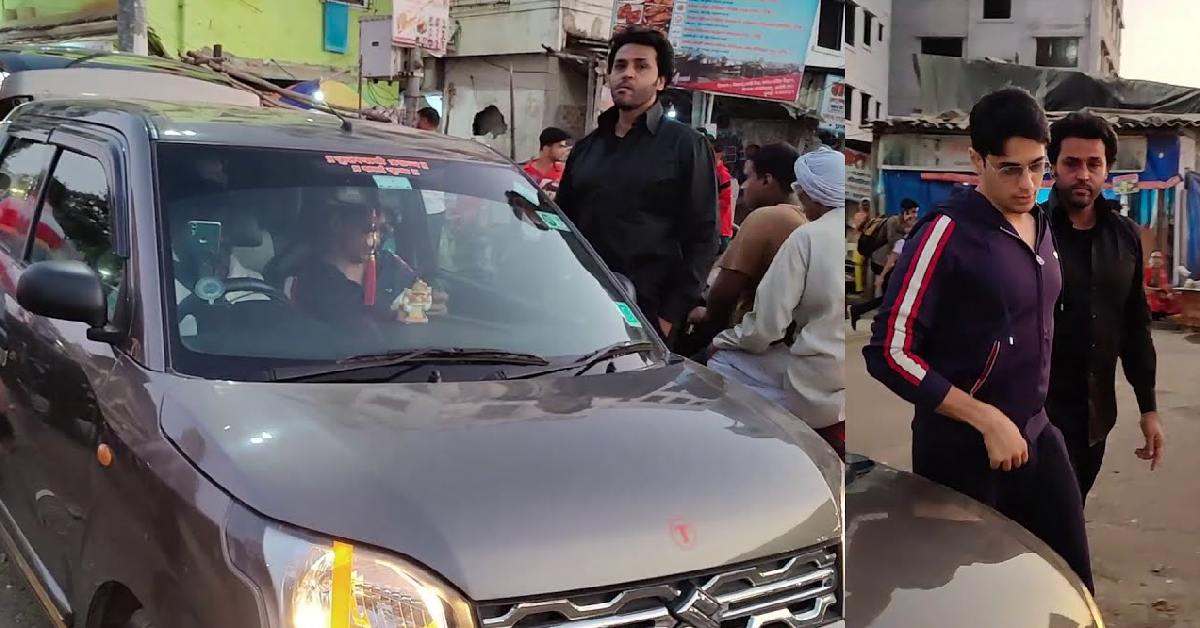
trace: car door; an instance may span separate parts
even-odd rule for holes
[[[85,324],[52,320],[34,315],[12,302],[5,323],[12,347],[6,369],[6,379],[23,394],[14,397],[9,418],[15,452],[10,459],[20,478],[20,486],[4,495],[33,554],[32,564],[42,566],[49,596],[69,617],[67,602],[72,597],[73,577],[79,570],[78,559],[91,504],[88,496],[97,472],[100,417],[95,391],[104,383],[116,360],[111,346],[89,340]],[[48,260],[82,260],[98,272],[110,293],[110,318],[114,315],[124,268],[123,261],[113,254],[112,177],[100,149],[91,154],[79,144],[70,148],[57,146],[25,248],[24,264]]]
[[[0,309],[0,532],[8,551],[13,552],[21,569],[44,583],[51,582],[46,564],[33,552],[31,544],[39,528],[30,500],[25,465],[30,450],[37,447],[24,428],[28,421],[28,413],[46,403],[30,387],[28,361],[16,358],[25,354],[28,335],[23,333],[28,317],[17,303],[15,296],[16,284],[25,263],[25,251],[36,216],[36,209],[45,188],[56,149],[47,143],[49,133],[44,130],[14,130],[11,125],[5,125],[5,147],[0,159]],[[61,596],[61,591],[48,584],[39,587],[38,595],[44,599]]]

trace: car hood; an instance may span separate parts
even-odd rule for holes
[[[1014,626],[1048,626],[1052,628],[1098,627],[1096,606],[1080,580],[1048,546],[1017,524],[997,512],[958,493],[920,477],[878,464],[846,485],[847,624],[863,628],[924,628],[930,626],[972,626],[978,628],[1010,628]]]
[[[163,389],[162,424],[167,437],[203,472],[234,497],[265,516],[327,535],[377,546],[410,557],[444,576],[475,600],[484,601],[614,585],[718,567],[787,552],[840,538],[841,462],[817,435],[789,414],[698,365],[684,363],[636,372],[516,381],[422,384],[304,384],[220,382],[165,376],[153,384]]]

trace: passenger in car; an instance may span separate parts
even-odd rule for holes
[[[214,196],[195,201],[178,201],[172,207],[172,259],[174,270],[174,286],[176,305],[181,304],[191,295],[200,280],[211,277],[226,279],[247,278],[262,279],[262,275],[241,263],[233,252],[235,247],[254,247],[262,244],[263,234],[255,214],[227,209],[228,205],[217,201]],[[195,243],[194,227],[199,224],[215,225],[217,230],[212,233],[219,234],[216,250],[204,250]],[[267,296],[258,293],[231,291],[221,296],[231,304],[245,301],[268,300]],[[186,337],[198,334],[196,317],[185,313],[179,321],[180,334]]]
[[[361,205],[344,205],[321,214],[326,224],[312,226],[311,232],[318,235],[313,255],[301,263],[290,288],[291,297],[296,306],[309,315],[327,322],[343,325],[373,324],[401,319],[406,315],[397,305],[407,289],[418,287],[419,275],[408,263],[398,256],[381,248],[381,234],[386,225],[385,215],[376,209]]]

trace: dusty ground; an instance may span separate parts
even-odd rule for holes
[[[0,548],[0,628],[52,628],[52,624],[46,617],[34,594],[7,552]]]
[[[1132,391],[1123,380],[1118,384],[1119,423],[1109,440],[1105,465],[1086,507],[1098,601],[1109,628],[1200,628],[1200,536],[1200,395],[1200,335],[1161,330],[1154,332],[1158,355],[1158,402],[1167,438],[1163,465],[1151,474],[1147,464],[1134,457],[1133,450],[1143,445]],[[909,407],[866,374],[860,352],[867,336],[862,322],[858,333],[847,330],[847,413],[849,449],[902,468],[910,468]]]

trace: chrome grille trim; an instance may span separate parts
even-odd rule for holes
[[[538,602],[531,602],[514,604],[509,612],[500,617],[482,620],[481,624],[486,628],[501,628],[514,625],[522,619],[539,613],[554,612],[561,614],[569,621],[571,626],[586,626],[580,622],[620,608],[636,600],[651,598],[662,600],[672,599],[680,595],[680,590],[670,585],[660,585],[644,588],[623,590],[609,602],[586,605],[578,605],[569,598]],[[669,615],[664,606],[661,613]],[[597,624],[592,628],[598,628],[602,624]]]
[[[616,590],[605,593],[567,595],[556,599],[479,604],[480,608],[501,612],[498,616],[489,618],[481,612],[481,628],[617,628],[634,625],[657,628],[678,628],[684,625],[673,615],[670,608],[689,590],[698,589],[708,593],[728,610],[720,616],[721,622],[731,622],[739,628],[761,628],[776,624],[786,628],[807,628],[820,625],[837,618],[829,612],[839,602],[840,582],[837,546],[816,550],[731,571]],[[521,621],[546,614],[545,621]],[[639,601],[638,609],[622,610]],[[805,605],[805,610],[793,610],[799,604]]]

